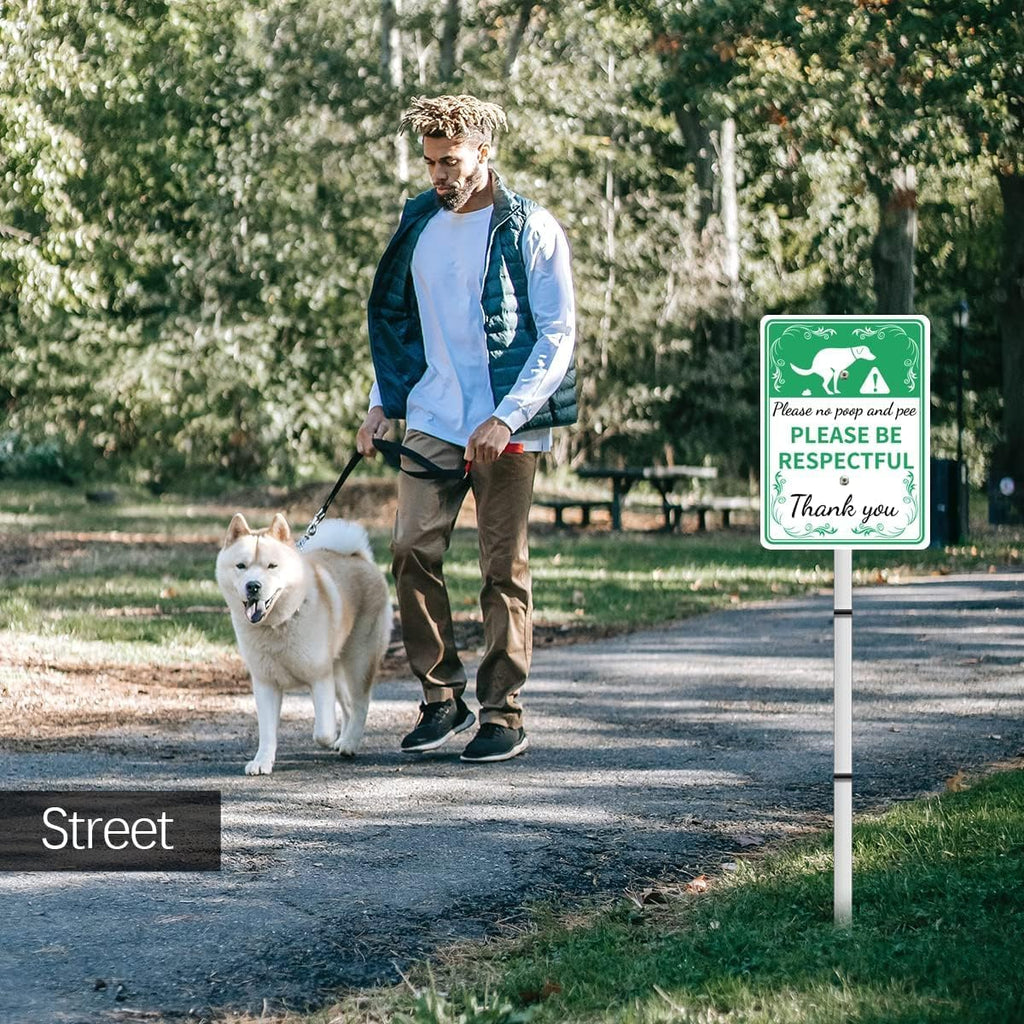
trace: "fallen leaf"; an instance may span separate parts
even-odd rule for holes
[[[708,891],[709,885],[706,875],[701,874],[686,884],[685,891],[689,894],[698,894]]]
[[[519,992],[519,999],[525,1005],[529,1005],[539,1003],[553,995],[562,993],[562,987],[557,983],[547,980],[540,990],[524,990]]]
[[[664,904],[668,902],[668,897],[666,893],[663,889],[649,887],[638,891],[628,891],[629,898],[640,907],[653,904]]]
[[[744,848],[754,846],[759,846],[764,845],[767,841],[766,837],[762,836],[746,835],[740,835],[736,837],[735,841],[739,846]]]
[[[956,774],[946,780],[946,789],[950,792],[959,792],[969,788],[965,781],[967,776],[963,770],[959,770]]]

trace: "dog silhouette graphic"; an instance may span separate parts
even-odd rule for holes
[[[841,348],[823,348],[816,353],[809,368],[802,368],[793,363],[790,364],[794,371],[805,376],[818,375],[821,379],[825,394],[838,395],[837,383],[841,376],[847,376],[844,372],[855,362],[859,360],[875,361],[875,356],[867,346],[853,346]]]

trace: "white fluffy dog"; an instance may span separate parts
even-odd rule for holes
[[[372,685],[391,636],[392,612],[386,580],[374,562],[366,531],[361,525],[338,519],[324,520],[300,552],[294,543],[286,520],[278,513],[268,529],[253,532],[240,512],[232,518],[216,567],[217,582],[228,604],[240,650],[252,678],[259,728],[259,749],[245,768],[246,774],[271,774],[274,765],[283,692],[297,688],[310,689],[314,700],[314,742],[348,756],[354,755],[363,735]],[[335,700],[341,708],[340,734]]]

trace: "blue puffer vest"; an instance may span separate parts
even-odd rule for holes
[[[400,222],[379,263],[368,302],[368,324],[372,359],[386,417],[405,418],[408,394],[426,370],[423,338],[411,270],[413,250],[426,223],[442,208],[432,188],[407,201]],[[490,382],[496,407],[507,394],[518,378],[538,338],[529,304],[526,271],[519,242],[527,217],[538,204],[505,188],[497,174],[492,172],[494,200],[482,297],[483,318],[489,361]],[[522,430],[567,425],[576,422],[575,368],[571,367],[556,391]]]

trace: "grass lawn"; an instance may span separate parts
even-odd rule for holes
[[[1024,931],[1024,771],[1018,768],[985,778],[967,790],[905,804],[878,817],[860,818],[855,829],[854,925],[846,930],[832,924],[831,842],[823,837],[737,864],[736,872],[710,881],[635,894],[613,905],[586,909],[538,908],[524,932],[453,951],[439,964],[417,970],[407,985],[365,993],[303,1020],[311,1024],[393,1021],[397,1024],[667,1024],[1017,1024],[1024,1020],[1020,941]]]
[[[176,659],[190,648],[196,658],[208,657],[211,649],[234,649],[230,622],[213,579],[213,562],[230,513],[225,507],[178,497],[127,496],[113,506],[89,503],[81,490],[0,482],[0,573],[6,580],[0,599],[0,629],[111,644],[146,645],[160,661],[162,647],[173,647]],[[750,528],[683,535],[654,533],[560,532],[538,527],[533,533],[532,554],[537,624],[578,633],[618,631],[679,619],[720,607],[802,593],[831,585],[832,563],[829,551],[794,552],[762,549]],[[981,530],[970,547],[916,552],[864,552],[854,556],[856,584],[899,580],[916,573],[945,572],[1020,564],[1024,530]],[[457,530],[445,565],[455,617],[478,618],[479,573],[474,531]],[[378,561],[386,569],[388,530],[371,530]],[[249,509],[253,523],[269,521],[271,509]]]

